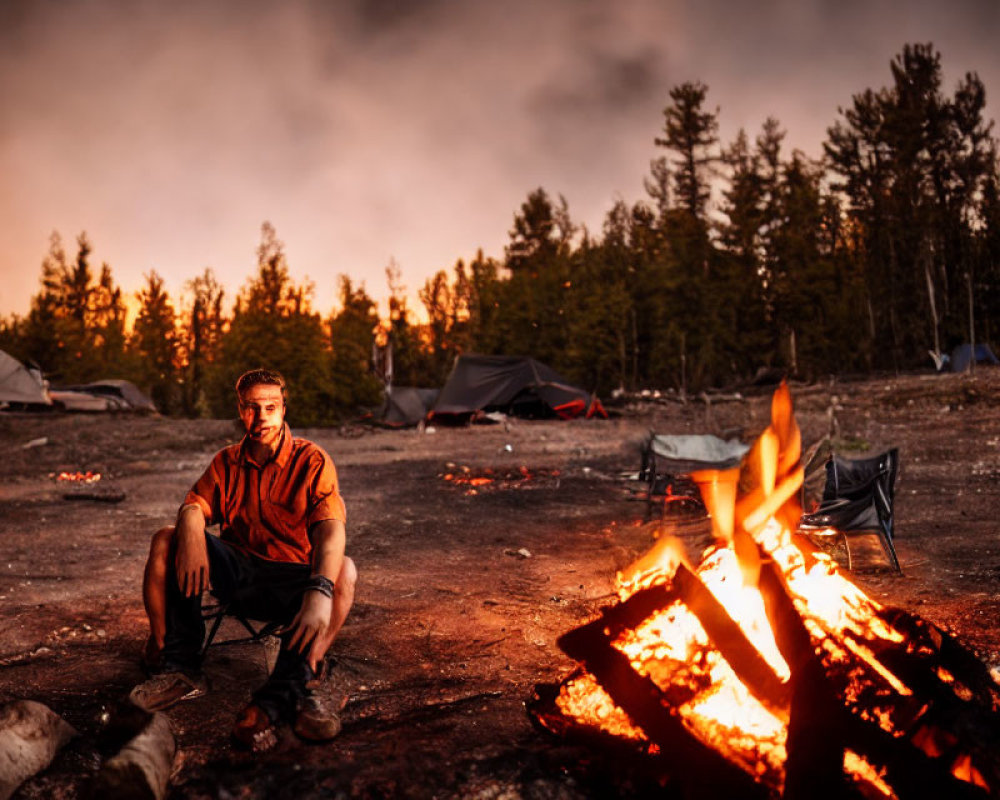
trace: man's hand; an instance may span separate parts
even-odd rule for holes
[[[287,648],[302,653],[306,653],[310,666],[314,672],[318,670],[318,665],[325,653],[317,651],[325,644],[323,634],[327,629],[331,621],[333,603],[332,599],[319,591],[309,590],[304,593],[301,608],[291,624],[292,635]]]
[[[195,508],[192,510],[186,509],[182,512],[177,529],[176,538],[175,568],[179,590],[187,597],[191,597],[202,594],[209,586],[209,562],[204,530],[204,518],[199,509]]]

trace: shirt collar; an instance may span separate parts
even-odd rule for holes
[[[258,464],[250,455],[247,446],[248,438],[246,434],[240,444],[239,456],[239,460],[243,463],[252,465],[256,467],[261,468],[272,461],[276,463],[279,468],[284,468],[288,462],[292,451],[292,433],[287,422],[284,422],[278,449],[264,464]]]

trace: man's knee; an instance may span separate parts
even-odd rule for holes
[[[151,539],[149,557],[148,559],[150,563],[165,563],[168,557],[173,542],[175,530],[174,526],[167,526],[155,532]]]
[[[357,571],[356,566],[351,558],[345,556],[342,566],[335,585],[335,591],[342,595],[353,596],[357,580]]]

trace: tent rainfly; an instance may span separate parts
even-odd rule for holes
[[[16,359],[0,349],[0,405],[41,405],[50,406],[52,403],[41,377],[27,368]]]
[[[463,418],[478,412],[497,411],[516,416],[535,417],[556,417],[566,419],[608,415],[599,400],[581,389],[570,384],[553,369],[531,358],[503,356],[487,356],[468,354],[459,357],[433,408],[432,417],[436,419]]]

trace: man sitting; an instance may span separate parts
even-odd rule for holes
[[[200,596],[208,587],[223,604],[235,598],[253,598],[254,616],[282,623],[281,648],[272,673],[238,717],[232,733],[237,743],[262,751],[277,743],[275,725],[289,721],[300,738],[323,741],[340,732],[339,716],[316,701],[307,685],[316,677],[328,649],[350,610],[357,576],[353,561],[345,555],[345,509],[332,459],[316,444],[294,437],[285,421],[285,382],[279,373],[259,368],[241,375],[236,385],[239,414],[247,432],[243,440],[220,451],[184,499],[175,524],[154,534],[144,577],[143,594],[152,632],[145,656],[155,675],[131,691],[131,700],[147,710],[156,710],[205,693],[207,686],[201,674],[201,653],[205,632]],[[219,536],[207,534],[206,525],[220,525]]]

